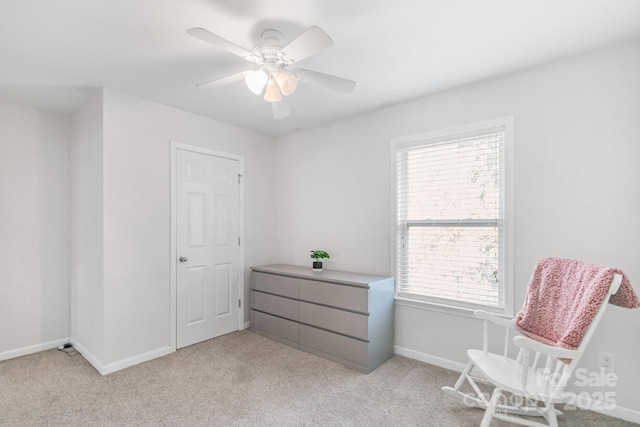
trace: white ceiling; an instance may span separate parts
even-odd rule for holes
[[[55,112],[71,113],[86,100],[96,87],[105,87],[270,135],[281,135],[552,60],[640,36],[640,0],[241,0],[0,0],[0,98]],[[334,45],[299,63],[302,67],[355,80],[357,85],[353,93],[347,95],[302,83],[288,99],[292,114],[287,119],[273,120],[270,104],[250,92],[242,81],[220,88],[194,87],[198,83],[245,70],[249,62],[186,34],[187,28],[202,27],[248,49],[259,43],[262,31],[272,27],[284,33],[286,44],[314,24],[332,36]]]

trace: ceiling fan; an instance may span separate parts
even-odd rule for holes
[[[347,94],[352,92],[355,87],[356,83],[351,80],[302,68],[288,68],[292,65],[332,45],[333,41],[323,30],[316,26],[312,26],[286,46],[281,48],[280,44],[284,38],[282,33],[274,29],[266,29],[261,36],[263,43],[256,46],[251,50],[245,49],[205,29],[199,27],[188,29],[186,33],[259,65],[259,69],[250,69],[221,78],[197,84],[196,86],[202,86],[217,87],[233,83],[244,79],[248,87],[254,94],[261,95],[264,91],[264,100],[271,103],[275,119],[289,117],[290,111],[282,96],[291,95],[295,90],[299,81],[320,86]]]

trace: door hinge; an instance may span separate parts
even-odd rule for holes
[[[242,183],[241,182],[241,178],[244,176],[242,174],[238,174],[238,184]]]
[[[242,245],[241,244],[241,239],[242,238],[238,237],[238,246]]]
[[[239,308],[241,308],[241,299],[239,299]]]

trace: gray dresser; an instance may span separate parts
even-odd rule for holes
[[[315,274],[310,267],[276,264],[252,268],[250,284],[251,330],[261,335],[297,348],[341,363],[364,372],[370,372],[393,356],[393,306],[394,284],[393,278],[380,276],[328,270]]]

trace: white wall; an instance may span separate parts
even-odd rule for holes
[[[66,341],[70,335],[69,290],[69,121],[66,117],[12,104],[0,102],[0,360],[58,346]]]
[[[70,339],[102,373],[110,372],[167,352],[170,344],[170,141],[195,145],[244,157],[244,204],[245,302],[248,298],[249,266],[272,263],[275,236],[274,175],[274,138],[105,89],[70,118],[9,104],[0,104],[0,171],[2,179],[0,183],[0,269],[3,273],[0,289],[0,360],[58,346]],[[245,317],[248,322],[248,304],[244,304]]]
[[[275,159],[272,138],[171,108],[109,90],[104,90],[104,284],[105,352],[104,363],[109,366],[119,366],[132,358],[160,351],[170,345],[170,141],[194,145],[245,157],[245,270],[246,284],[245,301],[248,301],[248,267],[272,261],[271,247],[276,235],[272,225],[275,221],[273,174]]]
[[[72,316],[71,323],[73,344],[89,357],[95,358],[91,361],[100,365],[104,359],[104,237],[103,142],[103,96],[101,91],[72,116],[72,136],[70,154],[70,176],[71,198],[70,218],[71,228],[71,304]]]
[[[329,268],[393,275],[391,262],[390,189],[390,139],[510,115],[515,117],[515,248],[516,308],[522,305],[527,282],[537,259],[547,256],[567,257],[614,265],[625,270],[640,293],[640,189],[640,40],[574,57],[409,102],[317,128],[278,138],[278,261],[309,265],[309,249],[324,249],[332,253]],[[395,346],[406,353],[433,361],[465,362],[465,349],[479,344],[480,325],[473,319],[396,305]],[[598,350],[616,353],[619,382],[615,389],[619,415],[640,421],[640,371],[637,362],[640,351],[640,310],[627,310],[611,306],[583,361],[583,366],[596,371]]]

